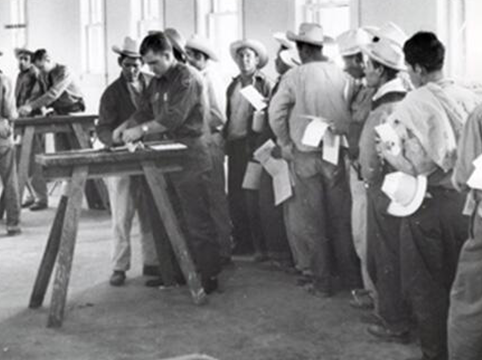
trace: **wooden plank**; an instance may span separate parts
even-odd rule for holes
[[[30,300],[29,307],[33,309],[42,306],[43,302],[53,270],[59,249],[61,236],[62,226],[63,225],[68,198],[64,195],[62,195],[59,202],[56,213],[50,232],[45,251],[42,259],[40,265],[34,285]]]
[[[20,127],[45,125],[68,124],[76,123],[79,124],[94,124],[99,115],[88,114],[90,115],[75,115],[65,115],[43,116],[25,117],[14,119],[14,127]]]
[[[72,265],[79,220],[80,216],[84,189],[88,173],[88,166],[79,166],[74,168],[71,182],[69,187],[68,200],[62,228],[59,252],[57,260],[57,266],[53,288],[51,304],[47,327],[61,327],[63,320],[66,300]]]
[[[183,233],[182,232],[166,190],[167,185],[163,175],[158,170],[152,161],[144,161],[142,164],[145,176],[161,217],[182,271],[184,275],[191,293],[194,303],[200,305],[207,302],[207,297],[203,288],[192,259]]]
[[[27,126],[23,134],[22,141],[18,171],[19,197],[22,202],[25,186],[28,180],[30,161],[32,153],[33,142],[34,138],[35,130],[34,126]]]

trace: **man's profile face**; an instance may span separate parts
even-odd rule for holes
[[[251,73],[255,71],[259,63],[259,58],[257,54],[253,49],[247,48],[242,48],[237,51],[236,57],[236,62],[239,68],[242,73]]]
[[[34,65],[41,71],[44,72],[49,72],[51,69],[52,68],[50,60],[46,59],[41,59],[43,60],[37,60]]]
[[[18,57],[18,63],[20,71],[24,71],[28,69],[32,66],[31,57],[31,55],[25,53],[21,53]]]
[[[140,58],[124,57],[120,64],[122,71],[122,73],[127,82],[134,82],[138,80],[140,73],[141,68],[142,66],[142,62]]]
[[[147,50],[149,51],[144,55],[143,54],[143,59],[144,63],[148,65],[151,71],[158,77],[159,77],[165,74],[173,64],[173,56],[172,52],[155,52],[151,50]]]
[[[368,87],[377,88],[379,87],[381,79],[381,68],[376,68],[373,63],[372,59],[367,59],[367,60],[364,73],[365,73],[366,81]]]
[[[347,56],[343,56],[344,67],[344,71],[354,78],[357,79],[361,79],[363,78],[365,73],[364,72],[365,68],[362,56],[359,56],[362,54],[354,54],[356,55]]]
[[[189,64],[194,67],[198,70],[201,71],[205,69],[207,65],[207,59],[201,52],[194,50],[190,48],[186,48],[186,52],[188,59]]]

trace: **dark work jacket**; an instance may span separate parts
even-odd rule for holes
[[[256,149],[258,144],[258,139],[260,135],[252,130],[253,116],[255,111],[254,107],[250,106],[248,124],[248,134],[246,140],[246,150],[250,157]],[[254,75],[254,83],[253,85],[258,92],[267,99],[270,97],[272,86],[271,82],[263,72],[257,71]],[[223,134],[226,139],[227,137],[227,132],[231,119],[231,109],[230,100],[237,85],[237,84],[241,82],[241,75],[239,75],[233,79],[227,89],[226,114],[227,120],[223,129]],[[230,153],[230,145],[228,140],[226,143],[226,151],[229,156]]]
[[[99,109],[99,119],[96,128],[96,132],[98,137],[101,142],[108,146],[112,146],[112,133],[116,128],[133,115],[136,110],[136,107],[131,97],[125,77],[121,76],[108,86],[101,97]],[[145,91],[152,77],[142,73],[140,76]]]

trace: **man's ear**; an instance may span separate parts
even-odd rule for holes
[[[420,76],[422,76],[426,74],[426,72],[425,68],[424,68],[418,64],[415,64],[414,69],[416,74]]]

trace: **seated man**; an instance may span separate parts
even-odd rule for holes
[[[13,131],[10,121],[17,117],[13,87],[8,78],[0,72],[0,177],[4,187],[5,200],[6,206],[6,212],[7,234],[13,236],[20,234],[21,230],[19,226],[20,220],[20,204],[18,184],[15,156],[15,150],[13,142]]]
[[[130,237],[132,222],[137,209],[139,220],[144,263],[144,275],[158,275],[159,271],[157,263],[156,252],[153,246],[153,236],[149,220],[149,210],[141,184],[140,176],[117,176],[108,178],[107,181],[112,212],[112,221],[114,234],[113,255],[113,273],[109,283],[114,286],[119,286],[124,284],[126,277],[126,272],[130,267],[131,248]],[[106,88],[100,100],[99,121],[96,129],[99,140],[107,146],[112,146],[114,142],[112,136],[113,131],[136,111],[151,78],[140,72],[142,64],[141,56],[138,52],[138,47],[135,41],[127,37],[122,48],[114,46],[113,51],[119,55],[118,62],[121,69],[121,76]]]
[[[19,108],[42,95],[43,87],[40,78],[40,72],[32,63],[33,52],[25,48],[15,49],[15,54],[18,61],[19,69],[15,89],[16,106]],[[36,134],[34,138],[32,156],[30,164],[29,174],[30,178],[28,184],[31,194],[22,205],[22,207],[29,207],[31,211],[35,211],[44,209],[48,207],[48,203],[47,184],[42,172],[42,167],[34,161],[34,155],[45,152],[44,135],[40,134]],[[37,110],[25,115],[30,116],[41,112]]]
[[[206,115],[206,100],[201,76],[195,69],[179,62],[174,58],[172,45],[162,31],[146,36],[141,45],[140,52],[144,61],[151,69],[155,75],[148,88],[141,105],[128,122],[121,125],[114,131],[113,140],[128,143],[139,140],[146,135],[154,134],[178,141],[186,145],[188,149],[186,153],[182,171],[167,175],[167,179],[171,187],[170,196],[174,199],[180,222],[203,286],[208,294],[217,288],[217,276],[220,270],[219,247],[217,242],[213,219],[209,210],[209,177],[212,165],[205,135]]]

